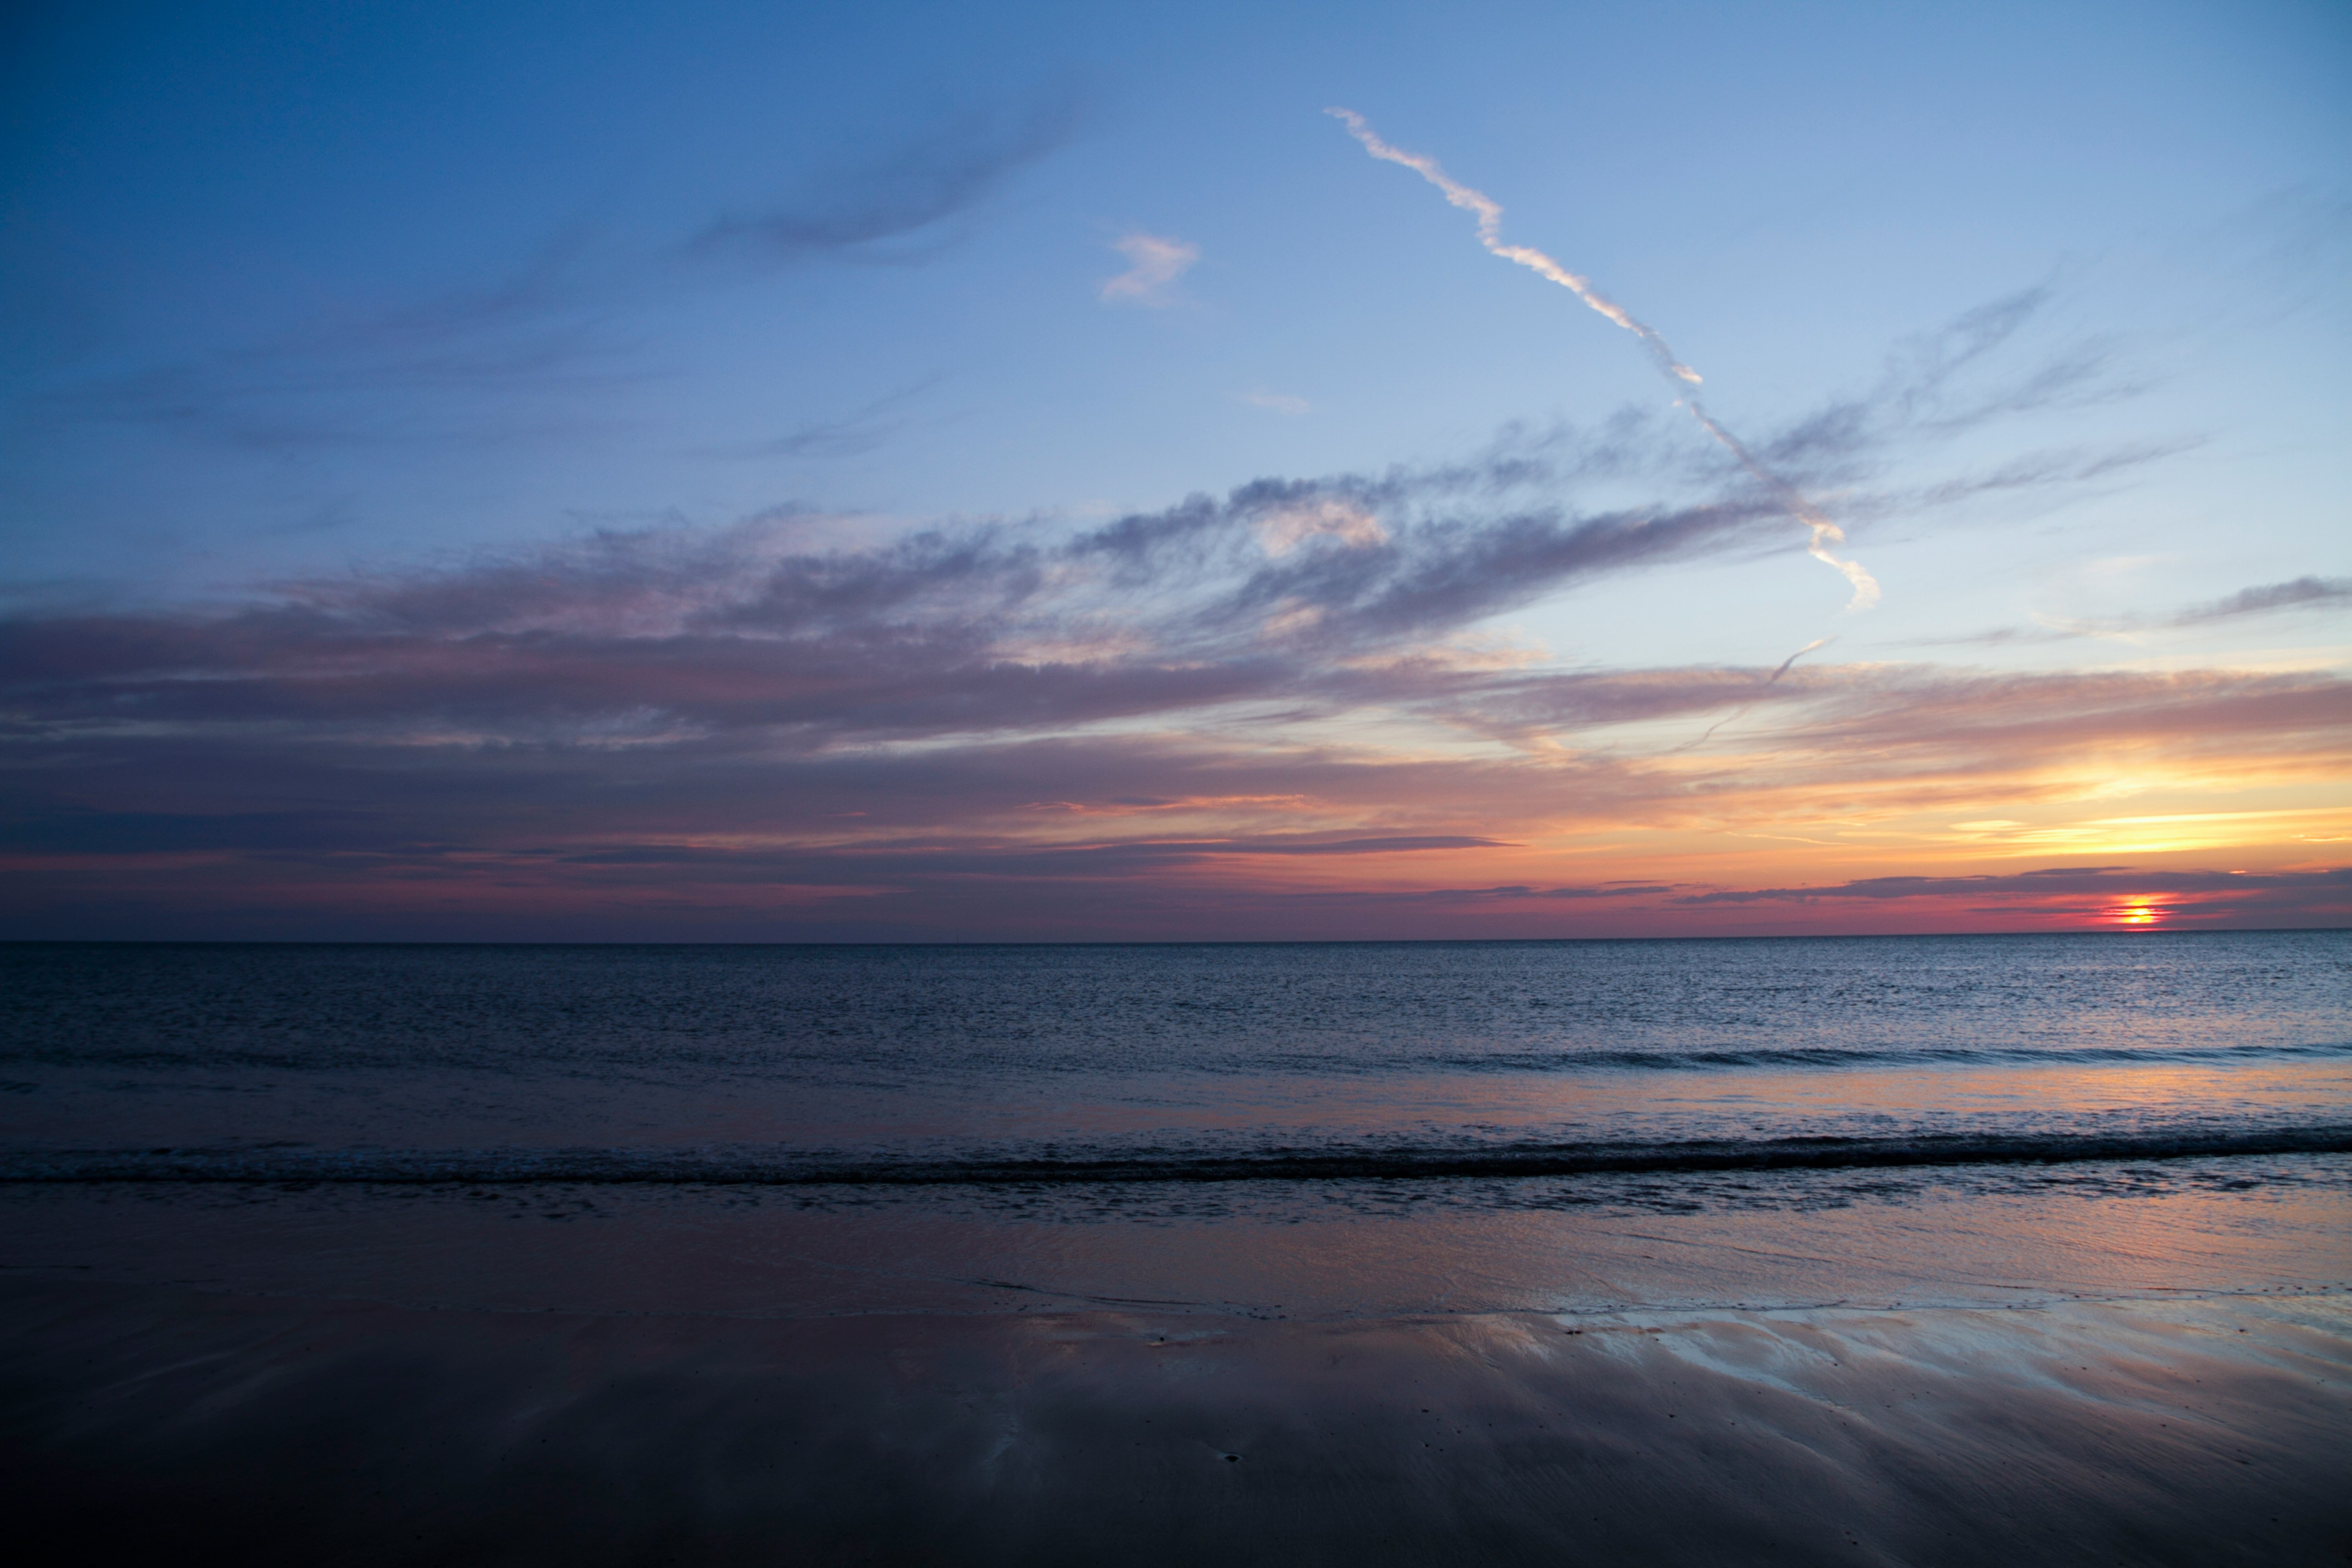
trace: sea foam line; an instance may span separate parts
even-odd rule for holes
[[[2033,1164],[2352,1152],[2352,1123],[2250,1129],[2174,1129],[2111,1133],[1923,1133],[1876,1138],[1811,1136],[1718,1141],[1269,1147],[1213,1152],[1159,1150],[938,1157],[761,1149],[331,1150],[215,1148],[16,1152],[0,1158],[0,1184],[89,1183],[298,1184],[499,1186],[555,1184],[908,1187],[1396,1181]]]

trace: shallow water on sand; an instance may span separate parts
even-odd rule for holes
[[[1805,1204],[1534,1204],[1434,1200],[1411,1184],[1328,1190],[1321,1214],[1302,1193],[1228,1186],[1204,1201],[1122,1186],[1084,1211],[1068,1191],[1047,1193],[1030,1215],[1003,1192],[972,1202],[933,1192],[860,1202],[751,1187],[566,1185],[489,1187],[41,1184],[0,1192],[6,1268],[14,1277],[188,1284],[216,1291],[376,1302],[411,1308],[803,1319],[847,1314],[1055,1312],[1111,1308],[1229,1319],[1324,1321],[1509,1310],[1567,1314],[1857,1306],[2042,1307],[2062,1300],[2313,1295],[2352,1289],[2352,1162],[2298,1156],[2315,1167],[2240,1186],[2242,1162],[2213,1162],[2192,1176],[2143,1170],[2136,1190],[2115,1169],[2018,1184],[2006,1193],[1920,1185],[1812,1194]]]
[[[2352,1324],[2341,1300],[2218,1300],[1980,1309],[1446,1316],[1322,1323],[1206,1321],[1135,1308],[1031,1314],[865,1314],[784,1324],[730,1317],[410,1310],[75,1281],[0,1283],[0,1501],[19,1531],[96,1560],[392,1563],[1140,1563],[1313,1565],[1806,1563],[2300,1564],[2340,1562],[2352,1536],[2339,1458],[2352,1416]]]

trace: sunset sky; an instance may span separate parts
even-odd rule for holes
[[[1103,5],[113,5],[31,7],[0,33],[0,937],[770,940],[1447,938],[2347,925],[2352,908],[2352,16],[2340,4]]]

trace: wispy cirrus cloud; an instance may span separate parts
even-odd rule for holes
[[[820,737],[1015,730],[1296,693],[1347,659],[1410,645],[1576,581],[1725,544],[1760,526],[1759,511],[1722,502],[1582,515],[1540,499],[1523,462],[1251,485],[1060,538],[1002,523],[925,530],[872,548],[806,552],[794,518],[719,531],[625,531],[447,570],[285,584],[265,601],[222,616],[62,616],[0,624],[0,679],[50,721],[288,719],[359,726],[464,715],[469,724],[520,722],[536,736],[574,716],[656,708],[684,722],[803,728]]]
[[[937,379],[887,394],[839,417],[818,421],[769,438],[700,448],[701,455],[744,459],[778,458],[824,459],[862,456],[884,445],[904,426],[903,410],[937,384]]]
[[[2289,581],[2249,587],[2223,598],[2183,610],[2170,618],[2170,625],[2191,626],[2243,616],[2288,610],[2316,609],[2334,610],[2352,606],[2352,578],[2324,578],[2307,574]]]
[[[1083,129],[1084,100],[1071,85],[1060,84],[937,119],[860,163],[805,168],[781,190],[710,218],[690,232],[627,244],[583,222],[568,226],[508,269],[401,301],[327,311],[260,338],[154,363],[66,376],[24,401],[18,412],[40,426],[141,426],[173,429],[239,448],[284,457],[319,448],[498,445],[614,434],[634,427],[620,396],[662,377],[643,354],[638,325],[667,303],[713,285],[720,268],[761,274],[818,263],[917,265],[952,245],[958,227],[1024,170],[1066,146]],[[703,456],[824,457],[866,450],[887,436],[892,397],[772,438]]]
[[[2307,574],[2284,582],[2249,586],[2223,597],[2172,611],[2099,619],[2072,619],[2051,616],[2033,627],[2004,627],[1958,637],[1919,640],[1915,646],[1997,646],[2004,644],[2060,641],[2077,637],[2127,636],[2173,629],[2189,629],[2284,612],[2301,611],[2332,612],[2352,606],[2352,579],[2326,578]]]
[[[593,235],[575,226],[500,277],[383,309],[352,310],[300,323],[257,342],[225,346],[199,355],[67,381],[26,400],[23,411],[43,425],[129,425],[167,427],[253,451],[283,456],[322,447],[504,443],[612,426],[607,398],[646,376],[604,329],[605,279],[598,279]]]
[[[1066,85],[1042,91],[1012,107],[968,110],[942,121],[879,156],[810,177],[797,193],[743,207],[715,219],[694,236],[686,247],[689,256],[762,266],[793,265],[819,257],[900,263],[930,255],[942,226],[995,195],[1015,174],[1059,151],[1076,136],[1084,121],[1083,100]]]

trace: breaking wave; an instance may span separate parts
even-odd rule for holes
[[[1154,1184],[1395,1182],[1948,1166],[2025,1165],[2352,1152],[2352,1123],[2243,1130],[2183,1129],[2072,1133],[1916,1133],[1880,1137],[1801,1136],[1720,1141],[1272,1146],[1213,1152],[1160,1148],[929,1156],[756,1148],[485,1150],[314,1149],[294,1146],[21,1151],[0,1154],[0,1183],[335,1184],[479,1186],[648,1184],[823,1187],[1004,1187]]]

